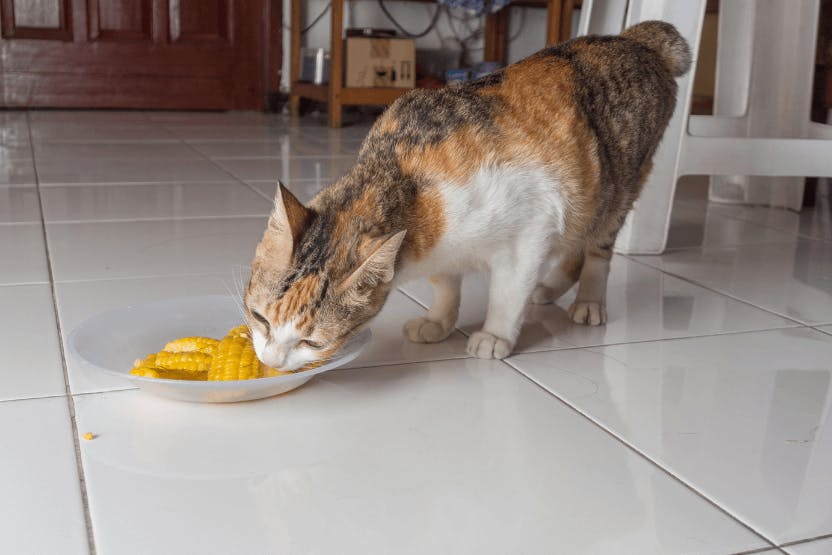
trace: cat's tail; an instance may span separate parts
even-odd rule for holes
[[[658,53],[673,77],[681,77],[689,70],[691,63],[691,52],[687,42],[672,24],[662,21],[654,20],[639,23],[624,30],[620,35],[645,45]]]

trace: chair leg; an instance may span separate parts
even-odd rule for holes
[[[715,115],[745,115],[744,137],[807,137],[809,123],[819,0],[798,0],[786,3],[775,0],[734,0],[720,4],[719,50],[717,57],[717,88],[715,92]],[[800,210],[803,204],[804,178],[798,177],[728,176],[711,178],[710,198],[715,201],[777,206]],[[751,59],[768,61],[752,65]]]
[[[631,254],[657,254],[663,251],[666,243],[672,205],[679,173],[679,162],[687,131],[696,60],[686,75],[677,79],[678,87],[676,108],[653,160],[653,169],[640,196],[619,235],[616,244],[616,251]],[[689,43],[692,53],[698,51],[706,4],[706,0],[688,0],[681,2],[674,0],[642,0],[637,10],[631,4],[627,26],[646,20],[660,18],[674,24]]]

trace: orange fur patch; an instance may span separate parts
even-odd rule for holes
[[[417,197],[406,238],[407,253],[415,259],[418,260],[426,256],[438,242],[446,230],[446,222],[443,198],[437,189],[433,188],[421,191]]]
[[[414,175],[418,174],[425,175],[434,180],[438,180],[460,184],[465,184],[476,169],[484,164],[488,155],[489,140],[471,127],[464,127],[436,145],[427,145],[423,147],[408,148],[403,145],[398,145],[396,153],[403,173]]]
[[[300,313],[301,308],[308,305],[316,298],[320,282],[320,276],[316,274],[310,274],[296,281],[281,298],[270,306],[268,315],[271,321],[279,324],[295,319],[295,324],[298,330],[303,330],[314,321],[314,308]]]

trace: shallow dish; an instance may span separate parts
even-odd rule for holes
[[[355,359],[371,339],[369,330],[362,331],[340,350],[332,360],[318,368],[282,376],[249,380],[207,382],[145,378],[129,374],[135,360],[158,350],[167,342],[178,337],[197,335],[220,338],[230,329],[242,323],[240,311],[233,298],[222,295],[173,298],[123,307],[94,316],[83,322],[70,333],[67,342],[68,355],[87,371],[108,373],[130,381],[140,388],[156,395],[177,400],[193,402],[221,403],[254,400],[281,394],[301,386],[315,376],[344,365]]]

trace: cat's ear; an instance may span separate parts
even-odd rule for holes
[[[340,290],[344,291],[375,287],[377,285],[388,283],[393,279],[395,271],[395,265],[398,253],[405,237],[406,231],[399,231],[376,239],[368,257],[341,283]]]
[[[278,182],[278,186],[276,191],[273,210],[270,216],[268,225],[271,230],[284,235],[288,239],[294,244],[298,241],[308,225],[311,213],[282,183]]]

